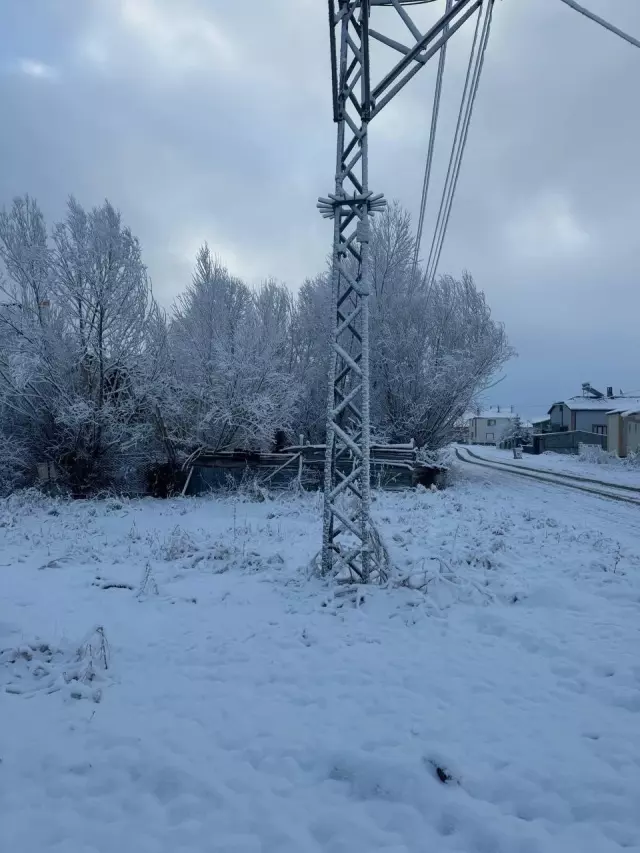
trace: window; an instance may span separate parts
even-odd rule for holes
[[[490,426],[495,426],[496,424],[496,420],[494,419],[490,419],[487,421],[487,425]]]
[[[489,441],[494,441],[494,433],[486,433],[486,440]]]
[[[608,435],[607,434],[607,425],[592,425],[592,433],[604,436]]]

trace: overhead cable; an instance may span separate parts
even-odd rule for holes
[[[446,39],[440,50],[433,105],[430,132],[423,184],[413,261],[412,270],[412,278],[414,280],[418,263],[423,230],[434,151],[445,64],[447,45]],[[453,0],[447,0],[445,14],[450,11]],[[448,35],[449,25],[443,29],[443,36]]]
[[[636,47],[640,48],[640,40],[633,37],[594,13],[588,10],[573,0],[562,0],[565,4],[579,12],[588,18],[592,20]]]
[[[427,263],[425,277],[430,286],[435,277],[448,225],[461,167],[464,152],[483,65],[485,53],[489,37],[494,0],[489,0],[479,40],[478,38],[481,16],[479,11],[474,37],[456,128],[435,228]]]

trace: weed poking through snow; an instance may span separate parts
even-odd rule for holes
[[[49,694],[61,691],[70,699],[90,699],[96,703],[101,701],[103,690],[96,684],[103,679],[110,666],[110,651],[103,627],[99,626],[90,631],[74,651],[57,648],[40,641],[0,652],[0,676],[5,692],[27,698],[41,692]]]

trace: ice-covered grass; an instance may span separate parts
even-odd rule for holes
[[[637,656],[640,618],[640,523],[636,509],[475,469],[445,492],[378,493],[374,509],[397,569],[393,586],[346,595],[306,573],[320,537],[320,501],[315,494],[253,502],[232,497],[155,501],[55,502],[31,492],[0,503],[0,650],[0,848],[27,853],[342,853],[450,851],[488,853],[603,853],[640,848],[640,667]]]

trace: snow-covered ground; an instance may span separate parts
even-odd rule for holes
[[[531,455],[523,454],[522,460],[514,460],[512,451],[489,446],[479,446],[469,445],[468,449],[474,453],[489,460],[505,462],[524,468],[533,468],[572,476],[589,478],[608,483],[634,487],[640,489],[640,465],[632,465],[623,460],[610,457],[609,464],[601,464],[581,460],[577,455],[559,454],[550,452],[538,455]]]
[[[304,572],[320,538],[319,496],[285,496],[259,503],[228,498],[60,503],[26,494],[0,503],[0,808],[0,849],[20,853],[422,853],[599,853],[640,849],[640,517],[636,508],[471,466],[448,491],[378,494],[374,508],[400,575],[425,580],[425,592],[405,587],[366,590],[355,603]]]

